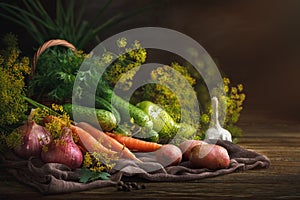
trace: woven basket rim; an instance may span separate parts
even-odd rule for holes
[[[62,39],[51,39],[42,44],[38,49],[34,55],[32,62],[31,72],[30,75],[30,80],[33,77],[36,70],[37,61],[38,59],[44,51],[51,47],[56,46],[62,46],[66,47],[70,49],[74,52],[76,52],[77,51],[75,46],[66,40]]]

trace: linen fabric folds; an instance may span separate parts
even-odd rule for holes
[[[158,182],[189,181],[229,174],[234,172],[255,169],[269,168],[270,164],[270,160],[265,156],[256,152],[245,149],[238,145],[227,141],[220,140],[216,141],[211,140],[206,142],[211,143],[215,143],[227,149],[231,160],[229,168],[216,170],[211,170],[204,168],[194,169],[196,168],[191,168],[189,161],[182,162],[176,166],[163,167],[159,163],[155,162],[149,157],[139,157],[143,162],[139,163],[129,160],[122,159],[118,161],[115,168],[110,173],[111,175],[110,180],[97,180],[92,182],[84,183],[79,182],[80,174],[80,169],[72,170],[63,164],[53,163],[44,163],[38,158],[32,158],[25,160],[18,157],[11,151],[1,154],[0,157],[1,165],[19,181],[35,188],[42,194],[55,194],[75,192],[110,186],[116,186],[120,180],[137,179]],[[148,169],[158,169],[154,171]]]

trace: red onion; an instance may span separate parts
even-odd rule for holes
[[[41,155],[42,150],[42,146],[48,144],[50,140],[50,134],[44,127],[37,124],[33,121],[32,120],[28,120],[25,124],[18,128],[22,135],[22,143],[21,145],[14,148],[14,152],[21,157],[27,159],[32,156],[36,157],[40,157]]]
[[[42,160],[46,163],[57,163],[64,164],[73,169],[77,168],[81,166],[83,160],[83,156],[81,151],[77,145],[74,142],[71,132],[71,130],[67,128],[65,128],[66,133],[63,137],[58,140],[53,140],[47,145],[48,149],[47,151],[42,151],[41,156]]]

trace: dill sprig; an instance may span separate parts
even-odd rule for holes
[[[30,73],[29,58],[20,56],[21,52],[18,46],[18,42],[16,36],[10,33],[5,35],[2,42],[6,45],[6,48],[0,51],[0,92],[0,98],[1,102],[0,107],[0,127],[4,127],[2,130],[12,125],[19,123],[26,118],[26,112],[28,107],[23,97],[25,94],[25,76]]]

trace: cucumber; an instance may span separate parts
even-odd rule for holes
[[[153,128],[153,124],[149,116],[142,110],[124,100],[120,97],[118,96],[114,96],[114,100],[116,103],[115,108],[120,112],[121,116],[126,114],[129,110],[130,118],[131,116],[134,120],[134,123],[140,126],[144,129],[146,130],[150,130]],[[130,120],[129,118],[128,120]]]
[[[111,105],[112,104],[108,102],[108,101],[101,97],[97,96],[95,96],[95,107],[98,109],[102,109],[112,112],[116,118],[118,124],[121,120],[120,113]]]
[[[100,96],[106,100],[106,101],[111,102],[111,99],[113,96],[115,104],[114,107],[118,110],[121,116],[122,121],[125,115],[126,116],[129,110],[130,117],[134,118],[134,123],[135,123],[140,126],[144,129],[149,131],[153,128],[153,123],[150,118],[149,115],[142,110],[131,104],[119,96],[114,94],[114,93],[107,84],[103,81],[99,81],[99,83],[97,89],[97,96]],[[131,119],[127,119],[125,120],[129,120]]]
[[[177,132],[179,128],[178,124],[176,123],[168,113],[159,106],[149,101],[141,101],[143,102],[139,102],[136,106],[141,109],[150,116],[151,119],[153,123],[153,129],[158,132],[160,141],[163,143],[167,142],[174,137]]]
[[[147,133],[143,132],[138,133],[132,136],[134,138],[140,139],[145,141],[154,142],[158,142],[159,140],[159,135],[156,131],[152,130],[148,132]]]
[[[117,127],[117,120],[115,116],[114,116],[112,112],[102,109],[96,109],[78,105],[66,104],[64,104],[63,107],[64,111],[70,115],[71,119],[73,119],[74,121],[73,112],[76,112],[76,121],[79,122],[86,122],[92,125],[96,126],[100,125],[101,129],[104,131],[110,131],[115,128]],[[94,116],[96,113],[96,119]]]
[[[131,135],[130,131],[122,127],[118,126],[112,130],[113,133],[122,135],[126,136],[130,136]]]

